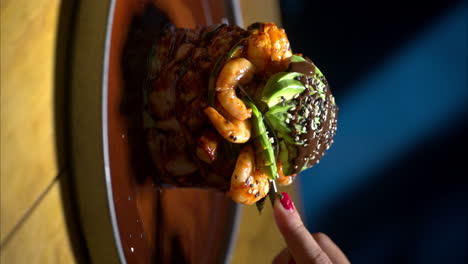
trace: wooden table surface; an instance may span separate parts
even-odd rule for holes
[[[81,258],[79,234],[73,211],[69,204],[69,194],[67,190],[67,173],[63,147],[63,103],[60,98],[66,88],[60,85],[62,74],[60,66],[60,54],[56,44],[63,40],[58,39],[58,32],[66,21],[60,20],[60,12],[67,8],[58,0],[2,0],[0,4],[0,93],[1,106],[0,155],[1,159],[0,168],[0,263],[72,263]],[[268,262],[284,247],[284,243],[273,223],[271,208],[268,204],[263,214],[259,216],[254,207],[244,208],[232,263]],[[247,1],[243,0],[241,6],[245,25],[258,21],[272,21],[279,22],[279,7],[276,0]],[[294,189],[290,187],[288,191],[294,193]]]

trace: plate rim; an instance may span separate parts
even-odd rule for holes
[[[108,111],[108,81],[110,48],[112,39],[116,0],[99,1],[83,0],[78,6],[73,35],[74,42],[71,50],[70,107],[71,171],[75,188],[75,193],[78,213],[88,252],[92,262],[101,263],[126,263],[124,251],[118,225],[112,188],[112,178],[110,169],[108,127],[107,115]],[[226,247],[224,251],[224,263],[230,263],[237,239],[241,210],[241,205],[235,204],[229,213],[233,216],[228,220],[230,229],[226,231]],[[243,25],[238,0],[224,0],[227,19],[232,24]],[[85,101],[86,107],[82,107]],[[99,117],[94,113],[100,113]]]
[[[111,1],[107,23],[105,44],[104,51],[103,71],[102,92],[102,131],[103,149],[105,172],[107,195],[110,217],[112,227],[117,250],[121,263],[126,263],[126,261],[119,230],[113,195],[112,184],[112,180],[110,168],[109,147],[108,121],[106,117],[108,116],[108,91],[109,69],[111,45],[116,2],[118,0],[109,0]]]
[[[108,185],[104,158],[103,139],[102,92],[105,74],[103,66],[106,62],[106,46],[108,39],[109,21],[112,7],[116,0],[96,1],[84,0],[79,4],[76,16],[71,57],[71,71],[70,82],[71,88],[69,101],[70,107],[71,168],[80,223],[85,238],[87,251],[92,262],[103,263],[114,263],[121,262],[113,228],[111,212],[109,206]],[[94,115],[98,112],[102,115]],[[86,103],[86,107],[81,106]]]

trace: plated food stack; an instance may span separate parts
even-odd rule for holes
[[[235,26],[222,25],[192,29],[167,28],[154,45],[149,61],[149,72],[145,90],[148,119],[148,140],[154,163],[157,168],[161,182],[181,187],[206,187],[218,189],[227,193],[234,201],[245,204],[252,204],[264,198],[269,190],[269,180],[276,180],[279,184],[289,185],[298,173],[316,164],[333,142],[336,129],[337,107],[326,80],[321,72],[310,60],[292,52],[285,32],[272,23],[255,23],[245,30]]]

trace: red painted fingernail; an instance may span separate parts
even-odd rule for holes
[[[287,210],[294,211],[294,205],[288,194],[289,193],[283,192],[282,195],[282,199],[281,197],[280,201],[283,207]]]
[[[291,258],[288,262],[288,264],[296,264],[295,260]]]

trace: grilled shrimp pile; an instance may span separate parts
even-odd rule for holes
[[[281,162],[265,165],[259,153],[259,137],[266,138],[267,130],[263,128],[263,121],[259,119],[260,112],[253,103],[247,102],[245,98],[258,98],[269,77],[288,68],[293,54],[285,31],[272,23],[255,23],[246,30],[233,26],[222,25],[196,28],[192,30],[169,27],[154,46],[146,88],[147,112],[151,118],[148,130],[147,137],[154,163],[160,174],[161,182],[177,186],[204,187],[212,187],[225,192],[236,202],[244,204],[253,204],[266,196],[269,190],[269,178],[265,166],[274,174],[280,184],[289,185],[295,175],[284,175]]]

